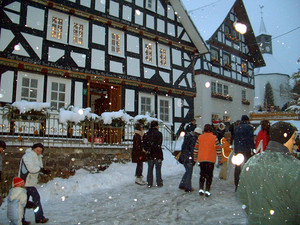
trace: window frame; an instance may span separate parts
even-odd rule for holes
[[[146,0],[145,4],[145,8],[151,11],[155,12],[156,4],[156,0]]]
[[[86,20],[81,19],[73,16],[70,17],[69,34],[69,43],[70,45],[82,48],[88,48],[88,40],[89,26],[89,22]],[[74,35],[74,23],[78,23],[78,24],[83,26],[83,32],[82,38],[83,40],[83,44],[80,44],[73,41]]]
[[[156,60],[156,43],[152,41],[146,40],[144,38],[143,43],[143,63],[146,64],[155,66],[157,65]],[[152,45],[153,47],[151,53],[152,51],[152,61],[148,61],[146,57],[147,55],[146,49],[146,45],[149,46],[147,45]]]
[[[24,72],[18,72],[17,93],[16,91],[16,101],[21,101],[22,99],[22,88],[23,86],[22,83],[24,77],[31,79],[29,80],[33,79],[37,80],[37,93],[36,102],[43,102],[43,98],[44,80],[44,76],[37,74],[30,73]]]
[[[163,68],[170,69],[170,48],[167,46],[160,44],[158,44],[157,47],[158,64],[159,67]],[[165,50],[166,56],[166,60],[165,58],[166,64],[167,65],[162,65],[161,62],[161,54],[160,50],[162,50],[160,49]]]
[[[151,101],[150,105],[151,109],[151,110],[152,111],[148,112],[151,116],[152,112],[153,114],[155,109],[154,107],[155,103],[154,105],[154,95],[153,95],[146,93],[140,92],[139,95],[139,100],[138,111],[140,115],[143,115],[142,112],[143,114],[142,109],[142,104],[141,104],[143,96],[145,98],[149,98]],[[144,116],[146,113],[145,111],[145,113]]]
[[[48,13],[47,30],[47,40],[48,40],[65,44],[68,44],[68,38],[67,40],[68,34],[68,28],[69,20],[69,16],[63,13],[58,12],[53,10],[49,10]],[[54,16],[55,16],[62,19],[63,20],[62,31],[62,38],[60,39],[58,39],[54,37],[52,37],[52,21]]]
[[[120,57],[125,58],[125,47],[124,45],[125,41],[125,37],[124,32],[116,29],[110,28],[109,29],[108,46],[108,52],[111,56],[112,55]],[[120,53],[118,53],[114,51],[112,51],[112,46],[113,48],[112,41],[112,34],[115,34],[120,35]]]
[[[49,102],[51,106],[52,104],[52,98],[51,100],[52,92],[52,84],[55,83],[61,84],[65,84],[65,99],[64,108],[68,108],[66,107],[71,104],[71,80],[60,78],[49,76],[47,80],[47,102]],[[56,108],[56,110],[59,110],[61,108]],[[59,102],[58,100],[57,102]]]
[[[161,100],[166,101],[169,103],[168,106],[169,109],[168,114],[168,121],[164,120],[162,121],[166,124],[172,124],[173,122],[173,113],[172,115],[173,109],[172,111],[173,107],[172,98],[170,97],[162,96],[158,96],[157,107],[157,111],[158,113],[157,118],[160,119],[161,119],[161,110],[160,106],[161,108],[160,102]]]

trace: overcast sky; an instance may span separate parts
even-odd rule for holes
[[[283,67],[285,67],[287,74],[292,74],[300,69],[300,63],[296,63],[300,56],[300,0],[243,0],[245,6],[255,35],[259,35],[259,30],[261,18],[261,11],[260,6],[263,6],[263,17],[268,34],[272,35],[273,41],[273,54],[276,59],[281,62]],[[198,8],[200,0],[187,0],[181,0],[188,11]],[[201,0],[203,2],[207,2],[207,6],[212,3],[218,4],[218,2],[228,0]],[[190,13],[191,19],[196,20],[201,10]],[[208,7],[214,7],[212,5]],[[284,34],[288,32],[291,33]]]

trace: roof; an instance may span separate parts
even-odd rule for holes
[[[181,23],[185,29],[193,43],[196,47],[201,55],[209,52],[208,48],[204,40],[201,36],[195,25],[188,14],[181,1],[179,0],[169,0],[169,1],[177,15],[180,20]]]
[[[278,61],[277,61],[275,57],[271,54],[266,53],[262,55],[266,64],[266,66],[264,67],[262,67],[255,69],[255,76],[265,74],[280,74],[289,75],[286,73],[287,69]]]
[[[204,39],[205,40],[209,40],[214,33],[219,27],[227,16],[233,6],[235,2],[235,0],[207,0],[203,1],[198,1],[197,3],[198,7],[196,9],[188,11],[188,12],[192,17],[200,33]]]
[[[188,12],[192,17],[194,21],[197,28],[204,39],[206,41],[210,40],[219,27],[224,23],[232,9],[234,9],[240,22],[241,22],[247,25],[247,31],[244,35],[246,42],[249,43],[248,46],[251,55],[253,59],[254,66],[257,67],[265,66],[263,58],[256,40],[256,38],[249,19],[244,5],[242,0],[206,0],[197,2],[197,4],[200,6]]]

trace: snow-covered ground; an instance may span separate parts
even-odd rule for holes
[[[211,190],[212,196],[208,198],[198,195],[199,166],[194,166],[193,182],[194,192],[187,193],[177,188],[184,171],[183,165],[177,163],[173,156],[168,151],[164,151],[165,160],[163,161],[162,172],[164,186],[160,188],[156,187],[148,188],[145,186],[139,186],[134,183],[135,177],[134,178],[136,164],[130,163],[122,164],[114,163],[105,171],[98,173],[92,174],[84,170],[80,170],[73,176],[67,179],[56,178],[48,183],[38,187],[40,193],[45,216],[50,219],[47,224],[52,225],[58,224],[61,225],[98,225],[111,224],[115,225],[134,224],[174,224],[187,225],[195,224],[212,225],[217,224],[238,225],[247,224],[247,217],[240,204],[234,191],[234,187],[232,175],[232,167],[228,167],[230,175],[227,181],[218,179],[219,171],[220,168],[215,168],[214,173],[214,178]],[[5,200],[0,209],[0,225],[7,225],[8,221],[6,215],[7,204]],[[27,210],[26,215],[26,219],[35,225],[33,210]],[[147,166],[145,163],[143,173],[146,178]]]

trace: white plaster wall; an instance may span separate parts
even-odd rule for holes
[[[110,72],[113,72],[122,74],[123,72],[123,64],[115,61],[110,61]]]
[[[27,9],[26,26],[32,28],[40,30],[44,30],[44,22],[45,14],[44,10],[35,7],[29,6],[28,5]]]
[[[144,0],[135,0],[135,4],[138,6],[142,7],[143,9],[144,5]]]
[[[175,33],[176,35],[175,30],[175,25],[170,23],[167,23],[167,29],[168,35],[175,37]]]
[[[128,6],[125,6],[124,4],[123,9],[123,19],[128,21],[131,22],[132,18],[132,8]]]
[[[95,10],[103,12],[105,12],[106,1],[104,0],[95,0]]]
[[[112,16],[119,17],[119,3],[116,2],[111,0],[109,6],[109,14]]]
[[[92,49],[91,60],[91,67],[92,69],[105,70],[105,51],[100,50],[96,49]]]
[[[182,66],[182,52],[175,49],[172,49],[172,63],[176,65]]]
[[[141,73],[140,75],[140,59],[137,58],[127,57],[127,74],[130,75],[138,77],[140,77]]]
[[[1,27],[0,43],[0,51],[4,51],[5,49],[12,40],[14,37],[14,35],[10,30],[2,28]]]
[[[211,124],[211,114],[218,114],[220,119],[222,119],[224,115],[230,116],[231,122],[235,122],[236,120],[240,120],[242,115],[249,115],[249,112],[254,110],[253,106],[254,90],[252,89],[246,89],[247,100],[250,100],[250,105],[246,105],[242,104],[242,96],[241,94],[242,90],[245,90],[245,87],[225,81],[217,81],[229,86],[229,95],[233,96],[233,101],[223,100],[211,97],[211,87],[207,88],[205,86],[205,82],[216,82],[217,80],[215,78],[201,74],[202,75],[196,75],[195,78],[197,91],[197,95],[194,102],[194,111],[197,122],[202,127],[207,123]]]
[[[52,62],[56,62],[58,60],[65,54],[65,50],[55,48],[49,47],[48,56],[48,61]]]
[[[145,67],[144,68],[144,78],[150,79],[155,73],[155,70]]]
[[[97,44],[104,45],[105,45],[105,40],[106,32],[104,27],[93,24],[92,29],[92,42]]]
[[[22,33],[22,34],[30,45],[31,47],[40,59],[41,59],[42,49],[43,38],[28,34],[24,33]]]
[[[4,10],[5,14],[8,16],[11,21],[12,22],[16,24],[19,24],[20,22],[20,16],[14,13],[12,13],[6,10]]]
[[[127,51],[133,52],[135,53],[139,53],[139,38],[131,35],[127,35]]]
[[[163,20],[159,19],[157,19],[157,31],[162,32],[160,33],[165,33],[165,22]]]
[[[140,12],[139,13],[135,13],[135,23],[139,25],[143,25],[143,12],[138,11]]]
[[[134,112],[135,110],[135,90],[130,89],[126,89],[125,92],[125,111],[130,112]]]
[[[89,8],[90,8],[91,4],[91,0],[80,0],[80,4]]]
[[[74,102],[74,106],[76,106],[82,108],[83,104],[83,82],[80,82],[76,81],[75,84]]]
[[[154,17],[150,15],[146,15],[146,26],[147,28],[154,29]]]
[[[14,75],[14,71],[7,71],[3,73],[1,77],[0,90],[0,100],[1,102],[12,103],[13,92],[13,88]]]
[[[183,103],[182,105],[182,99],[180,98],[174,98],[174,106],[175,110],[174,115],[176,117],[182,117],[182,113],[181,111]]]
[[[269,81],[272,87],[274,100],[274,104],[282,108],[285,103],[290,100],[286,93],[285,95],[280,96],[280,85],[282,84],[286,86],[287,87],[289,83],[289,78],[287,75],[279,74],[263,74],[259,75],[255,75],[255,90],[254,105],[256,106],[260,105],[263,106],[264,104],[265,86]]]
[[[170,74],[162,71],[159,71],[160,76],[161,76],[165,83],[170,83]]]
[[[86,55],[84,54],[73,52],[71,52],[71,57],[79,67],[85,67],[86,63]]]
[[[10,4],[6,6],[5,7],[5,8],[10,9],[17,12],[20,12],[20,6],[21,6],[20,2],[15,2],[17,1],[13,2]]]

